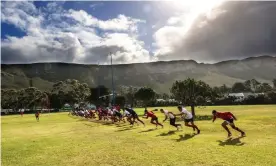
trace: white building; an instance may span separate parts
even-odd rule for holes
[[[242,101],[250,96],[252,96],[256,97],[260,95],[264,95],[264,93],[253,93],[250,92],[246,93],[230,93],[224,97],[235,97],[236,98],[235,101]]]
[[[226,96],[229,97],[235,97],[235,101],[242,101],[246,98],[245,97],[244,93],[230,93]]]

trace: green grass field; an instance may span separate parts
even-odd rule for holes
[[[141,125],[132,127],[127,124],[114,125],[94,120],[88,121],[79,117],[68,116],[68,113],[41,114],[40,122],[36,122],[34,115],[25,115],[21,118],[20,115],[6,116],[1,117],[2,123],[2,166],[8,166],[15,165],[22,166],[26,165],[39,166],[45,165],[54,166],[84,166],[82,165],[93,166],[127,165],[136,166],[162,166],[185,166],[183,165],[196,166],[222,165],[229,166],[276,166],[276,105],[273,106],[236,106],[208,107],[204,109],[197,109],[197,114],[204,115],[210,115],[212,109],[216,109],[219,111],[232,111],[238,118],[236,125],[246,131],[247,137],[239,138],[240,133],[233,131],[233,136],[232,140],[227,140],[227,134],[220,125],[223,121],[219,119],[214,123],[210,121],[195,121],[200,128],[202,133],[194,136],[191,128],[184,127],[182,132],[172,132],[176,130],[166,122],[164,129],[152,130],[156,127],[148,122],[151,119],[143,119],[147,122],[146,128]],[[164,117],[161,113],[158,113],[159,120],[162,121]],[[171,107],[166,109],[177,112],[176,108]],[[143,109],[135,109],[140,113]]]

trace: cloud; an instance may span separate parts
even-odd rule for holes
[[[107,20],[98,20],[97,18],[90,15],[85,11],[84,10],[76,11],[72,9],[70,9],[69,12],[68,17],[72,18],[78,22],[83,24],[85,26],[90,26],[97,27],[104,30],[126,31],[134,31],[138,30],[136,28],[137,23],[141,22],[145,22],[144,21],[137,19],[130,18],[123,15],[118,15],[117,18],[115,18]]]
[[[13,25],[19,29],[25,32],[26,36],[21,37],[11,36],[7,36],[2,40],[1,63],[62,62],[85,63],[110,63],[110,58],[109,53],[113,52],[113,59],[114,63],[122,63],[145,62],[160,60],[168,60],[191,59],[201,62],[215,62],[230,59],[237,59],[266,54],[275,55],[276,51],[276,24],[274,16],[276,15],[276,2],[225,2],[212,9],[207,6],[211,1],[203,5],[198,5],[199,1],[190,1],[188,6],[189,10],[180,5],[176,5],[177,12],[172,13],[170,19],[165,19],[161,18],[155,22],[151,21],[147,22],[121,14],[106,20],[99,19],[83,10],[67,9],[63,8],[64,2],[52,2],[43,7],[37,8],[32,2],[24,1],[19,1],[15,2],[1,2],[1,22]],[[146,45],[140,39],[142,34],[147,34],[148,38],[153,31],[152,38],[144,40],[152,45]],[[141,32],[140,24],[148,24],[149,29]],[[152,5],[150,10],[146,9],[143,13],[149,15],[154,11],[154,5]],[[153,51],[153,57],[146,47]],[[172,2],[167,2],[166,7]]]
[[[111,52],[113,55],[113,60],[119,63],[130,62],[134,63],[143,62],[148,62],[152,60],[149,56],[149,52],[148,51],[144,49],[144,43],[138,41],[134,38],[127,34],[121,33],[106,33],[103,40],[101,41],[101,45],[96,46],[90,49],[88,53],[92,56],[87,56],[83,59],[83,63],[87,62],[85,61],[98,60],[104,61],[107,63],[111,62],[110,61],[110,57],[109,53]]]
[[[11,24],[24,31],[27,35],[20,38],[13,36],[6,36],[6,39],[2,40],[1,63],[23,63],[46,62],[62,62],[85,63],[109,63],[109,53],[113,52],[113,63],[147,62],[151,60],[148,51],[144,49],[144,42],[137,40],[137,27],[139,23],[143,23],[143,21],[122,15],[119,15],[115,18],[107,20],[101,20],[93,16],[82,10],[77,11],[72,9],[66,10],[62,8],[62,4],[54,2],[46,4],[46,7],[36,8],[32,2],[5,2],[1,3],[1,13],[2,17],[1,21],[5,23]],[[101,33],[97,33],[100,29]]]
[[[202,62],[214,62],[231,59],[238,59],[265,54],[276,55],[276,24],[275,20],[276,10],[276,2],[227,2],[214,10],[198,17],[197,17],[188,30],[184,23],[186,23],[185,17],[187,14],[171,18],[167,21],[167,25],[157,30],[154,36],[157,49],[155,52],[155,56],[162,60],[183,59],[193,59]],[[165,51],[164,48],[168,48]]]

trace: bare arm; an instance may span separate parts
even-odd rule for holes
[[[148,114],[146,114],[142,117],[148,119]]]
[[[230,112],[231,116],[235,119],[233,120],[237,120],[237,118]]]
[[[213,121],[211,122],[214,122],[216,120],[216,116],[213,116]]]
[[[173,114],[176,116],[180,116],[184,114],[185,113],[182,113],[178,114]]]
[[[166,121],[168,117],[166,116],[168,115],[165,115],[165,119],[162,121],[165,122]]]

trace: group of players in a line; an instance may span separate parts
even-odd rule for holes
[[[69,114],[77,116],[79,116],[87,118],[96,118],[96,114],[98,116],[99,120],[103,120],[105,121],[110,120],[114,123],[117,122],[126,122],[126,120],[132,125],[139,122],[143,124],[145,127],[145,123],[141,120],[136,112],[131,108],[123,108],[121,113],[121,109],[119,106],[115,106],[110,109],[111,108],[105,108],[99,107],[95,110],[91,110],[77,109],[69,113]],[[174,126],[178,131],[182,126],[182,125],[176,123],[176,118],[177,116],[181,116],[184,120],[185,126],[193,128],[194,132],[196,130],[197,134],[200,134],[200,130],[197,125],[194,124],[194,118],[192,114],[183,107],[178,105],[177,109],[178,109],[180,113],[178,114],[174,114],[174,113],[164,109],[160,109],[160,112],[164,114],[166,118],[162,121],[165,122],[168,118],[170,122],[170,125]],[[212,111],[213,117],[213,122],[217,119],[215,118],[220,118],[224,120],[223,124],[222,122],[222,126],[227,132],[229,137],[233,136],[227,126],[228,125],[229,125],[235,130],[240,132],[241,136],[245,136],[245,132],[235,126],[234,121],[238,119],[230,112],[218,112],[215,110]],[[144,118],[148,119],[150,116],[151,120],[151,123],[157,126],[155,127],[161,126],[163,129],[163,124],[161,124],[158,120],[158,118],[153,111],[148,111],[146,107],[144,113],[143,119]],[[156,108],[154,111],[158,111]]]

